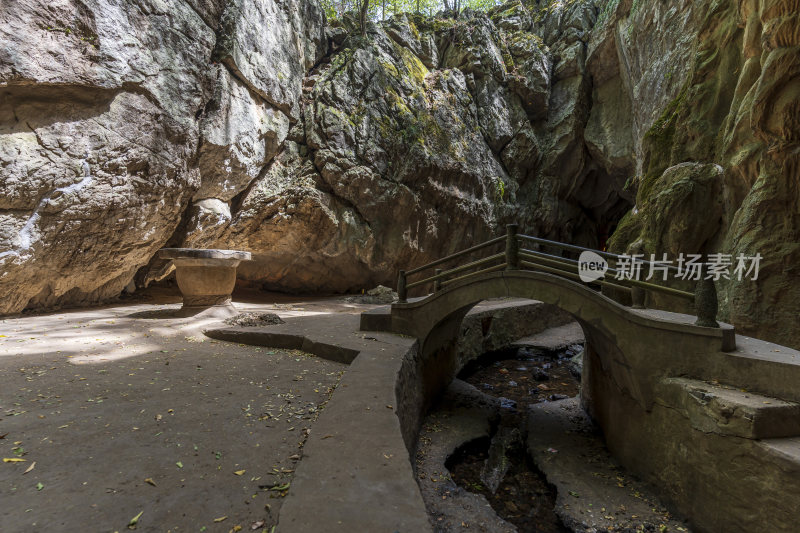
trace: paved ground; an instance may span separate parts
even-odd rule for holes
[[[0,532],[61,531],[124,531],[137,515],[139,531],[228,531],[262,525],[267,532],[274,523],[288,482],[301,455],[305,438],[346,366],[296,352],[218,342],[204,337],[200,331],[215,321],[167,318],[178,305],[176,296],[156,294],[151,302],[135,301],[127,305],[0,319],[0,457],[11,460],[0,463]],[[273,310],[284,317],[342,312],[359,312],[367,307],[328,298],[294,305],[286,297],[274,303],[245,298],[236,305],[242,311]]]
[[[564,325],[547,329],[535,335],[522,338],[512,344],[515,346],[524,347],[531,347],[551,351],[560,350],[574,344],[581,344],[585,342],[585,336],[583,330],[578,322],[571,322]]]
[[[298,351],[241,344],[259,328],[235,328],[234,343],[206,338],[201,331],[219,323],[216,319],[172,318],[180,306],[177,294],[154,291],[116,306],[0,319],[0,507],[0,532],[77,531],[271,531],[289,489],[280,528],[290,531],[340,530],[356,516],[364,523],[387,525],[387,517],[403,517],[398,523],[418,523],[419,527],[390,529],[420,531],[428,528],[428,517],[411,473],[395,407],[394,385],[413,339],[358,331],[358,313],[374,306],[346,302],[339,297],[299,301],[277,296],[245,295],[236,302],[240,311],[273,311],[288,320],[285,325],[261,328],[261,334],[294,332],[305,338],[302,348],[320,353],[331,342],[361,354],[350,367]],[[569,479],[552,481],[559,486],[559,507],[579,511],[575,527],[604,521],[603,528],[619,525],[626,507],[643,517],[651,506],[659,519],[650,524],[675,526],[652,501],[626,502],[644,489],[629,490],[617,471],[604,475],[621,493],[612,518],[603,515],[606,490],[593,479],[585,482],[584,449],[568,454],[572,441],[530,444],[537,463],[537,451],[558,449],[558,458],[573,458]],[[550,330],[525,342],[545,346],[575,342],[581,329],[569,326]],[[449,442],[435,471],[437,482],[448,479],[443,461],[453,446]],[[338,385],[339,389],[319,425],[314,423]],[[483,412],[478,431],[485,434],[489,425]],[[543,463],[553,460],[548,451],[540,467],[553,477]],[[574,504],[575,492],[588,507]],[[559,426],[553,434],[574,434]],[[576,478],[582,483],[580,492],[572,488]],[[590,501],[602,509],[598,519]],[[296,317],[313,317],[311,323]]]
[[[687,524],[669,513],[664,505],[654,493],[651,487],[626,472],[609,453],[599,432],[589,421],[577,398],[536,404],[528,413],[528,451],[538,467],[558,490],[556,510],[570,530],[590,532],[604,531],[613,532],[690,532]]]

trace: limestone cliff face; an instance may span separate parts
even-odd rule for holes
[[[160,246],[236,247],[254,252],[255,261],[239,268],[241,277],[265,288],[295,291],[350,290],[392,283],[398,267],[418,264],[496,234],[504,223],[519,222],[526,233],[598,247],[616,227],[611,243],[617,250],[661,253],[720,252],[763,256],[760,280],[722,286],[723,311],[742,331],[797,345],[799,235],[798,158],[800,84],[797,6],[788,0],[694,1],[618,0],[512,1],[487,13],[463,13],[457,20],[403,15],[369,27],[365,38],[350,29],[349,21],[327,27],[314,0],[189,0],[165,3],[158,0],[60,0],[56,2],[8,2],[0,17],[0,256],[0,313],[112,298],[135,279],[140,286],[156,275],[160,265],[150,259]]]
[[[603,234],[632,204],[622,189],[635,161],[631,143],[613,147],[613,154],[586,145],[584,134],[591,117],[592,84],[586,65],[586,47],[598,14],[592,2],[574,2],[544,11],[533,11],[516,1],[485,14],[465,13],[458,19],[430,19],[404,15],[383,24],[370,26],[366,36],[340,29],[333,53],[309,75],[301,105],[302,122],[293,127],[278,159],[245,191],[225,228],[212,225],[214,213],[198,213],[187,227],[187,241],[195,245],[217,245],[258,251],[254,261],[240,268],[240,275],[274,289],[307,290],[351,290],[394,281],[398,267],[422,263],[493,236],[504,223],[519,222],[527,233],[597,246]],[[598,136],[612,136],[600,122],[592,130]]]
[[[800,126],[800,14],[797,2],[780,0],[748,0],[728,2],[708,1],[686,3],[686,10],[672,8],[663,13],[664,3],[640,2],[637,10],[621,5],[609,18],[620,52],[621,80],[632,89],[633,109],[640,98],[660,93],[664,99],[635,129],[637,142],[636,209],[625,216],[613,241],[614,248],[650,253],[725,253],[734,257],[762,255],[758,280],[720,280],[722,316],[735,324],[739,332],[797,347],[800,341],[800,269]],[[652,28],[660,22],[679,26],[687,44],[678,46],[680,57],[646,63],[630,61],[652,41]],[[658,90],[659,73],[664,90]]]
[[[0,290],[0,313],[17,312],[25,308],[93,302],[118,295],[172,234],[193,201],[227,202],[245,188],[278,150],[296,113],[303,75],[327,50],[322,13],[314,3],[302,1],[148,0],[62,0],[34,1],[8,0],[0,11]]]

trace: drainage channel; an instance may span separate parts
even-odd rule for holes
[[[469,363],[460,373],[458,377],[489,395],[497,397],[505,407],[522,410],[536,403],[544,401],[555,401],[575,396],[579,393],[579,383],[583,345],[573,344],[563,349],[550,351],[525,347],[488,353]]]
[[[483,495],[497,515],[517,527],[519,531],[533,531],[543,533],[571,533],[554,511],[556,500],[556,488],[548,483],[544,475],[533,463],[520,441],[504,453],[507,463],[499,466],[504,472],[501,480],[485,467],[491,463],[490,451],[492,442],[487,436],[472,441],[458,448],[445,463],[451,474],[452,480],[459,486],[473,493]],[[498,486],[491,486],[493,477],[499,481]]]
[[[537,403],[554,401],[578,395],[582,345],[574,344],[554,352],[524,347],[484,354],[466,366],[445,394],[443,400],[427,415],[421,431],[416,464],[419,482],[437,532],[462,531],[534,531],[544,533],[566,533],[570,531],[555,512],[556,490],[530,459],[525,441],[527,408]]]
[[[557,489],[548,483],[543,473],[535,466],[528,453],[525,441],[527,409],[537,403],[560,400],[576,396],[579,392],[580,360],[583,350],[583,345],[575,344],[559,350],[545,350],[523,347],[484,354],[466,366],[458,376],[462,380],[498,400],[501,407],[492,425],[491,436],[473,440],[455,450],[446,463],[452,479],[457,485],[467,490],[484,496],[498,516],[517,527],[519,531],[533,531],[543,533],[566,533],[570,531],[555,512]]]
[[[689,531],[684,522],[675,520],[646,486],[626,474],[605,449],[602,438],[582,412],[576,398],[579,393],[583,344],[565,344],[555,350],[526,346],[484,354],[465,367],[423,421],[415,459],[415,472],[435,533],[446,533],[460,531],[501,533],[510,532],[565,533],[572,531]],[[558,427],[552,435],[543,427]],[[543,416],[556,423],[541,424]]]

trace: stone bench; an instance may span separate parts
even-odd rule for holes
[[[240,262],[250,260],[251,252],[231,250],[178,248],[163,248],[156,253],[158,258],[171,260],[176,268],[176,279],[183,298],[182,315],[191,316],[210,310],[213,314],[233,316],[237,313],[230,300],[235,284],[237,267]]]

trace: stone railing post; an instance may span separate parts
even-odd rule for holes
[[[442,283],[441,279],[436,279],[434,282],[434,292],[438,292],[440,291],[442,287]],[[444,271],[441,269],[436,269],[435,271],[435,275],[439,275]]]
[[[696,285],[694,302],[697,318],[695,325],[706,327],[719,327],[716,318],[718,311],[718,301],[715,283],[712,279],[706,279],[706,266],[704,262],[701,268],[701,276]]]
[[[398,301],[400,303],[407,303],[406,275],[405,270],[400,270],[399,272],[397,285]]]
[[[520,268],[519,247],[517,236],[518,224],[508,224],[507,227],[505,255],[506,270],[517,270]]]
[[[632,309],[645,309],[646,290],[640,287],[632,286],[631,289]]]

